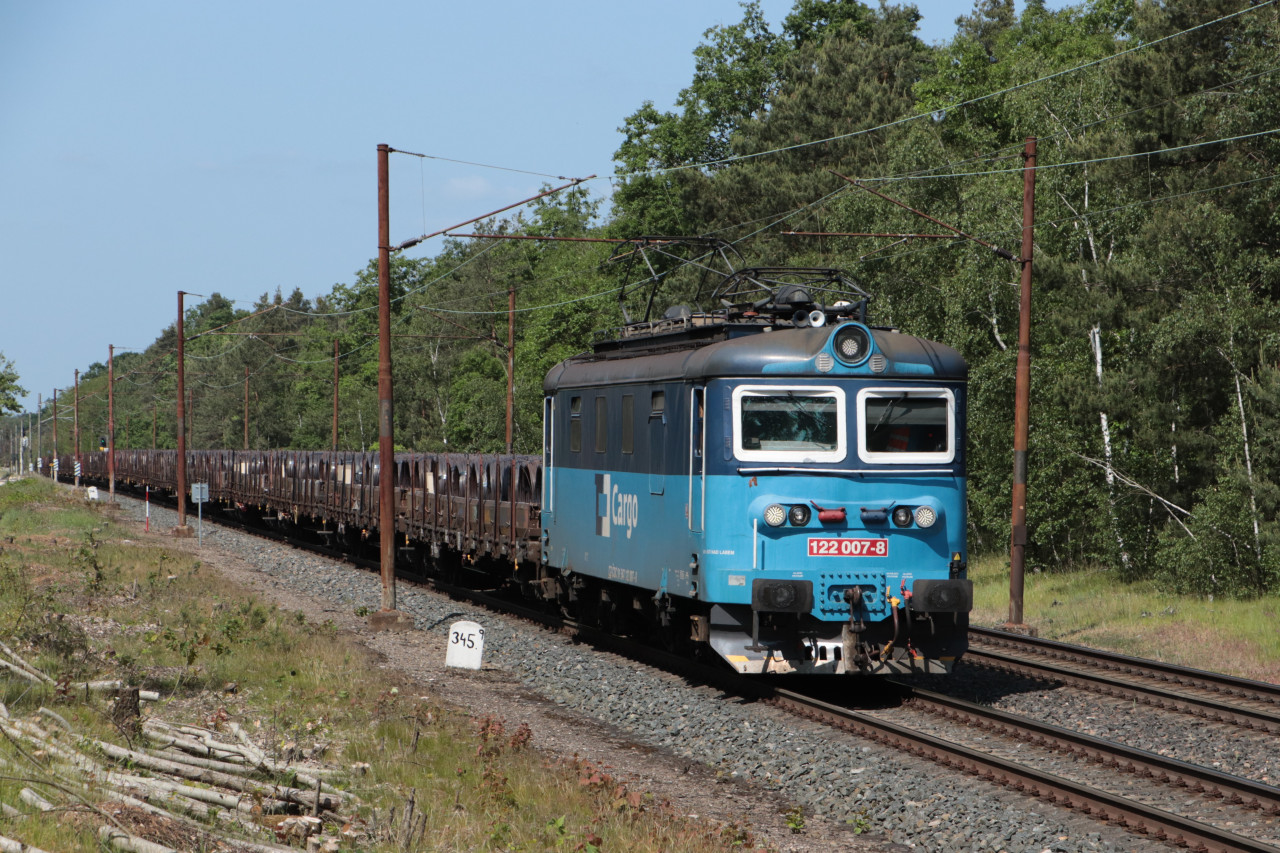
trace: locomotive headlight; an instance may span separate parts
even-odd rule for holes
[[[833,347],[838,358],[846,364],[855,364],[864,360],[870,352],[871,344],[869,332],[863,327],[855,324],[843,324],[836,332],[833,337]]]
[[[892,518],[895,525],[899,527],[907,527],[911,525],[913,518],[912,510],[908,507],[900,506],[893,510]]]
[[[802,504],[798,505],[793,505],[788,512],[788,517],[792,526],[802,527],[807,525],[811,517],[811,512],[807,506]]]
[[[921,506],[916,509],[914,517],[918,527],[923,528],[927,528],[933,525],[937,519],[937,514],[931,507],[925,506]]]
[[[772,504],[767,507],[764,512],[764,519],[767,525],[774,527],[778,527],[785,523],[787,516],[787,510],[782,504]]]

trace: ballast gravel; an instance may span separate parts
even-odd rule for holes
[[[1169,851],[1168,846],[919,759],[788,715],[770,707],[689,685],[674,676],[582,647],[559,635],[403,583],[398,585],[397,608],[413,615],[417,630],[438,636],[441,661],[450,624],[467,618],[485,625],[485,668],[496,667],[587,725],[603,724],[643,749],[661,750],[706,766],[716,782],[753,784],[778,801],[780,812],[798,806],[796,822],[823,823],[824,849],[897,850],[1045,853]],[[1104,737],[1118,735],[1135,744],[1169,748],[1180,758],[1263,779],[1276,779],[1274,740],[1263,754],[1239,741],[1239,732],[1215,739],[1201,720],[1143,713],[1120,714],[1110,700],[968,667],[962,691],[974,699]],[[373,612],[380,607],[381,583],[373,572],[207,523],[203,524],[203,545],[232,555],[261,573],[266,585],[331,602],[336,613]],[[151,530],[169,529],[177,522],[175,513],[151,504]],[[121,498],[122,513],[141,521],[143,503]],[[427,681],[438,680],[441,669],[433,667]],[[395,643],[395,635],[384,635],[378,643]],[[811,849],[800,838],[792,850]]]

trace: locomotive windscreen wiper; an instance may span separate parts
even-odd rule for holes
[[[878,432],[888,419],[894,408],[898,403],[908,398],[908,393],[904,393],[897,397],[889,399],[888,403],[879,419],[871,431],[872,435]]]

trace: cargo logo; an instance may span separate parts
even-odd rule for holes
[[[615,486],[611,485],[611,474],[595,474],[596,496],[596,534],[603,537],[611,537],[613,527],[625,528],[628,539],[638,522],[638,495],[623,493]]]

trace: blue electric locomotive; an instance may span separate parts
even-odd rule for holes
[[[834,270],[749,270],[734,273],[716,295],[724,307],[708,313],[675,307],[660,321],[630,324],[547,374],[545,390],[541,572],[575,613],[625,631],[628,625],[660,624],[672,642],[691,641],[709,647],[742,673],[868,673],[947,672],[964,650],[973,589],[966,575],[965,383],[968,367],[956,351],[931,341],[866,324],[867,296]]]

